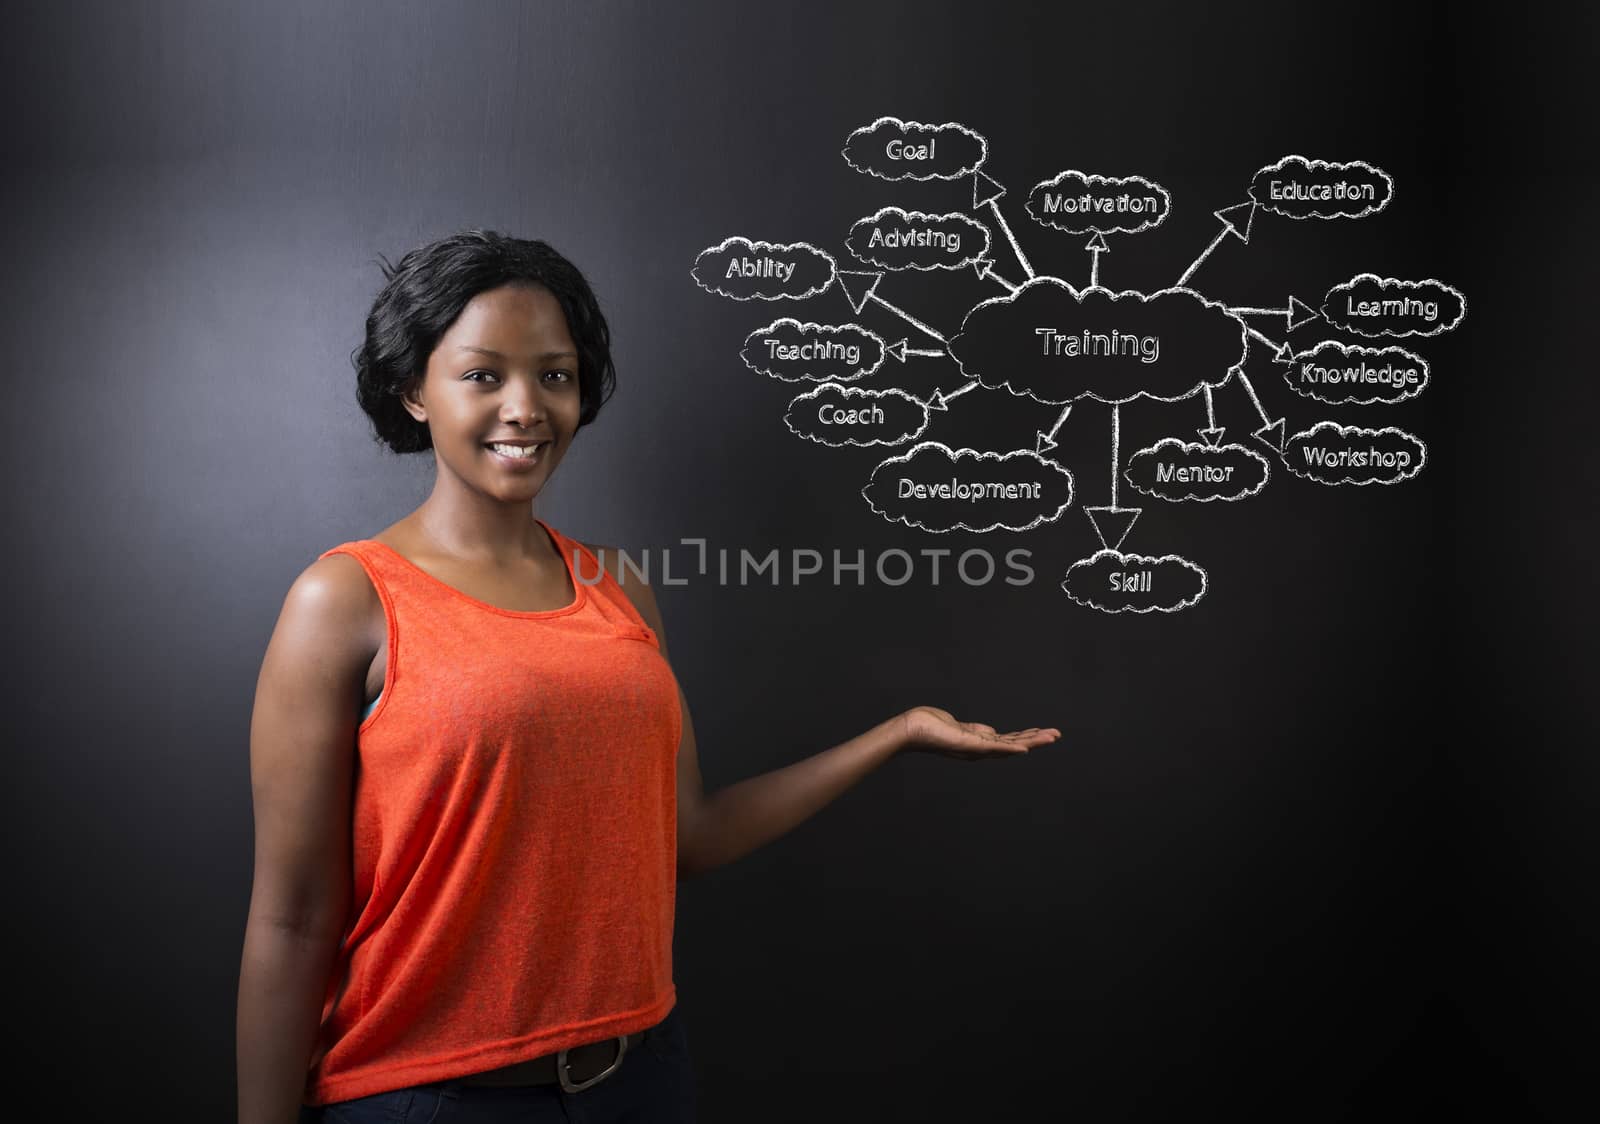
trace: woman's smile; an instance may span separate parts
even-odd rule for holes
[[[525,471],[530,470],[541,462],[543,453],[551,442],[546,441],[527,445],[492,444],[487,447],[493,459],[513,471]]]

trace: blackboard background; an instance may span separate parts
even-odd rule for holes
[[[1155,619],[1105,616],[1067,603],[1054,581],[1093,541],[1079,512],[1033,532],[941,542],[1033,550],[1032,586],[682,586],[659,592],[711,788],[785,764],[922,701],[1001,726],[1059,724],[1066,739],[1019,762],[898,759],[777,844],[681,888],[676,961],[707,1121],[1378,1119],[1470,1106],[1521,1120],[1571,1120],[1593,1055],[1594,670],[1593,263],[1593,143],[1577,98],[1594,71],[1595,17],[1467,19],[1451,6],[773,4],[25,4],[3,46],[10,569],[11,922],[24,1079],[70,1117],[147,1104],[167,1120],[231,1119],[235,986],[251,862],[247,729],[256,670],[285,588],[323,548],[374,533],[425,497],[432,464],[384,455],[368,439],[347,360],[380,277],[371,259],[474,224],[550,239],[587,270],[613,319],[622,389],[539,501],[544,518],[587,540],[662,547],[696,535],[729,549],[916,550],[932,542],[870,513],[857,494],[878,454],[800,442],[780,422],[791,388],[739,363],[743,336],[779,314],[845,319],[837,293],[802,304],[737,304],[700,291],[687,274],[697,252],[731,234],[841,248],[851,222],[881,206],[961,208],[962,184],[890,184],[852,172],[838,155],[848,132],[882,114],[966,124],[987,136],[1008,219],[1039,271],[1086,277],[1082,240],[1034,225],[1020,208],[1028,186],[1065,168],[1151,177],[1172,192],[1172,217],[1154,233],[1114,238],[1103,281],[1150,289],[1179,276],[1260,166],[1288,153],[1377,163],[1398,185],[1389,210],[1362,222],[1296,223],[1260,214],[1250,246],[1226,242],[1194,277],[1207,294],[1254,306],[1314,297],[1356,271],[1447,280],[1470,300],[1461,330],[1416,344],[1434,379],[1414,403],[1338,411],[1254,379],[1273,416],[1400,424],[1430,443],[1422,477],[1396,488],[1330,489],[1279,472],[1263,496],[1234,505],[1147,505],[1128,547],[1179,552],[1209,569],[1213,588],[1195,609]],[[998,449],[1028,442],[1046,412],[973,393],[935,423],[941,441]],[[970,274],[886,278],[888,299],[947,330],[986,289]],[[1088,502],[1105,502],[1106,413],[1080,408],[1057,438]],[[1203,424],[1194,404],[1124,409],[1124,449]],[[898,382],[915,393],[950,384],[950,365],[927,359]],[[1232,438],[1257,424],[1235,386],[1217,399]]]

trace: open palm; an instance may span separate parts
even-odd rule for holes
[[[1053,728],[1030,728],[999,734],[991,725],[959,721],[947,711],[935,707],[918,706],[901,715],[905,726],[905,750],[933,753],[964,760],[973,760],[1024,755],[1031,748],[1051,743],[1060,738],[1060,730]]]

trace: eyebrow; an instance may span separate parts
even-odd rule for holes
[[[457,350],[477,353],[501,359],[508,358],[504,355],[494,350],[470,345],[459,345]],[[536,361],[563,358],[578,358],[577,353],[568,351],[558,351],[545,353],[533,357]]]

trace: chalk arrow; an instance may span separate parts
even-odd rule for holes
[[[1284,439],[1285,418],[1271,419],[1264,410],[1252,384],[1242,369],[1234,368],[1232,373],[1236,375],[1247,392],[1263,423],[1262,427],[1251,434],[1268,444],[1282,455]]]
[[[1284,316],[1288,331],[1292,331],[1318,318],[1320,314],[1291,294],[1287,308],[1266,308],[1239,306],[1227,308],[1228,313],[1239,315],[1256,314]]]
[[[993,267],[993,259],[981,258],[974,262],[974,267],[980,279],[992,279],[1008,289],[1013,295],[1018,291],[1019,287],[998,274]]]
[[[1005,194],[1006,189],[996,181],[979,171],[975,171],[973,181],[973,198],[972,209],[976,210],[984,205],[997,200]]]
[[[883,276],[882,272],[841,271],[836,271],[839,283],[854,311],[859,315],[868,299],[875,302],[929,335],[943,345],[948,341],[934,329],[878,296],[875,291]]]
[[[1256,206],[1254,200],[1213,212],[1215,217],[1223,224],[1223,228],[1206,248],[1177,281],[1174,287],[1182,287],[1203,262],[1227,235],[1231,234],[1247,244]]]
[[[1233,234],[1243,242],[1248,244],[1253,218],[1257,205],[1253,200],[1216,211],[1213,215],[1221,221],[1228,232]]]
[[[1267,337],[1254,328],[1246,326],[1247,335],[1262,342],[1274,350],[1274,360],[1281,363],[1289,363],[1293,361],[1293,350],[1286,344],[1281,344]]]
[[[883,299],[874,292],[869,292],[868,297],[881,306],[897,315],[933,338],[943,345],[947,344],[947,339],[934,329],[913,317],[908,313]]]
[[[1084,512],[1089,519],[1103,548],[1117,551],[1134,523],[1142,512],[1142,508],[1124,508],[1115,506],[1085,507]]]
[[[997,182],[980,171],[975,171],[973,181],[973,210],[986,204],[990,207],[996,220],[1011,246],[1021,266],[1030,280],[1035,277],[1035,272],[1022,250],[998,206],[998,201],[1005,193],[1006,189]]]
[[[1099,256],[1101,252],[1109,252],[1109,248],[1101,232],[1096,232],[1093,238],[1086,244],[1085,248],[1092,253],[1090,288],[1099,286],[1098,276],[1099,272]]]
[[[948,393],[943,393],[936,389],[926,404],[930,411],[947,411],[946,403],[973,389],[980,383],[975,379],[956,390]]]
[[[1225,432],[1224,428],[1216,426],[1211,383],[1202,383],[1207,413],[1208,427],[1197,430],[1209,447],[1216,447]]]
[[[873,296],[876,288],[884,275],[882,271],[876,272],[848,271],[841,270],[836,272],[839,284],[856,314],[860,314],[867,299]]]
[[[1280,418],[1254,431],[1253,435],[1277,451],[1282,456],[1285,439],[1285,418]]]
[[[903,363],[907,356],[941,357],[947,353],[936,349],[920,349],[908,348],[906,339],[902,339],[886,347],[887,353]]]
[[[1036,431],[1036,453],[1041,454],[1058,446],[1053,439],[1072,411],[1072,404],[1068,403],[1048,432],[1042,431]]]
[[[1319,317],[1318,312],[1291,295],[1287,312],[1288,328],[1291,332]]]

